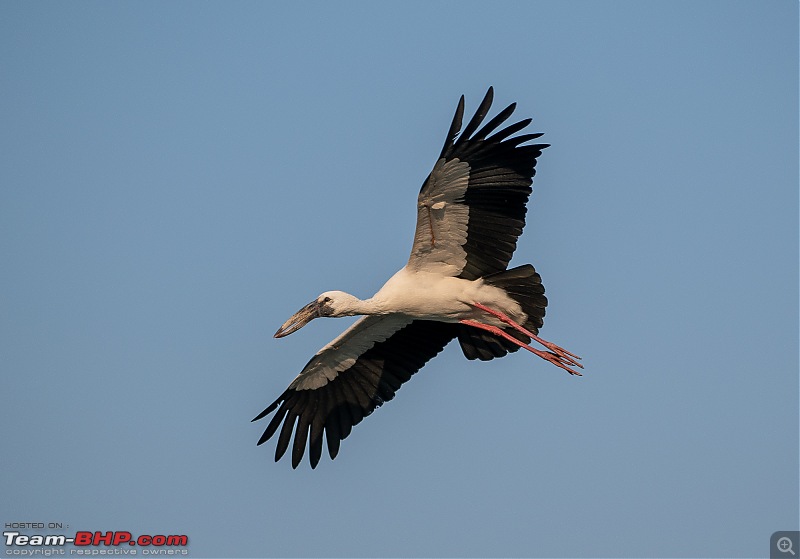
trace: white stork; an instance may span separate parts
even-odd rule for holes
[[[490,87],[477,111],[459,136],[465,103],[462,95],[439,158],[422,186],[417,200],[417,224],[409,262],[371,298],[362,300],[341,291],[326,292],[294,314],[275,334],[276,339],[297,331],[314,318],[365,315],[340,335],[317,352],[284,392],[252,421],[259,420],[277,410],[257,444],[263,444],[280,429],[275,456],[276,462],[286,453],[294,430],[291,466],[298,467],[308,442],[311,468],[319,464],[324,432],[331,460],[337,456],[341,441],[349,435],[353,426],[395,395],[397,389],[456,337],[467,359],[489,360],[524,348],[574,375],[580,374],[572,367],[581,367],[575,355],[536,336],[543,323],[547,302],[540,276],[530,264],[507,269],[523,227],[537,158],[548,144],[526,144],[543,134],[516,134],[532,121],[528,118],[494,132],[515,111],[513,103],[478,130],[491,106],[494,91]],[[531,339],[545,346],[546,351],[530,347]]]

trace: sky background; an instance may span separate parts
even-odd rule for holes
[[[0,6],[0,441],[0,522],[63,522],[66,532],[124,530],[139,534],[188,534],[193,557],[317,556],[358,557],[767,557],[770,533],[798,528],[798,9],[795,1],[669,1],[642,2],[3,2]],[[427,365],[396,397],[355,428],[334,462],[325,455],[316,470],[273,462],[274,442],[255,447],[266,424],[249,421],[281,393],[314,352],[351,322],[346,319],[317,321],[284,340],[271,338],[280,323],[322,291],[339,289],[367,298],[405,262],[411,245],[418,188],[434,164],[461,93],[470,116],[490,84],[496,88],[494,114],[511,101],[552,146],[540,158],[526,230],[511,264],[533,263],[541,273],[550,303],[542,335],[584,357],[585,376],[577,379],[523,351],[489,363],[466,361],[455,343]]]

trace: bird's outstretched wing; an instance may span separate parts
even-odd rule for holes
[[[529,196],[537,158],[548,144],[524,144],[543,134],[515,134],[527,126],[532,119],[525,119],[495,132],[512,114],[516,105],[511,104],[478,130],[492,105],[493,91],[491,86],[475,114],[460,135],[464,106],[464,96],[460,100],[439,159],[423,184],[418,197],[417,225],[411,254],[407,267],[412,270],[424,270],[472,280],[507,268],[525,223],[526,206]]]
[[[415,320],[400,315],[364,316],[314,356],[281,396],[252,421],[259,420],[277,410],[259,441],[259,445],[267,441],[280,429],[275,456],[277,462],[287,450],[294,430],[292,465],[295,469],[301,461],[308,441],[310,463],[313,469],[321,459],[323,431],[330,457],[335,458],[342,440],[350,434],[352,428],[384,402],[391,400],[399,388],[429,360],[440,352],[449,341],[457,335],[457,325],[433,321]]]

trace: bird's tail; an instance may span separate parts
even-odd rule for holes
[[[485,283],[503,289],[512,299],[518,303],[528,318],[523,326],[535,334],[538,334],[538,329],[542,327],[548,301],[544,294],[545,290],[540,277],[532,265],[526,264],[521,266],[486,276],[483,279]]]
[[[489,275],[483,278],[485,283],[502,289],[514,300],[518,303],[527,317],[523,327],[536,335],[543,324],[547,303],[541,278],[532,265],[528,264]],[[463,352],[468,359],[490,360],[518,350],[519,346],[489,332],[468,326],[458,324],[458,338]],[[530,343],[531,339],[509,326],[503,330],[524,343]]]

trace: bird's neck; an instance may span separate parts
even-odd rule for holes
[[[368,299],[363,300],[355,298],[353,300],[348,306],[348,314],[355,315],[379,315],[386,314],[388,311],[380,298],[373,297]]]

